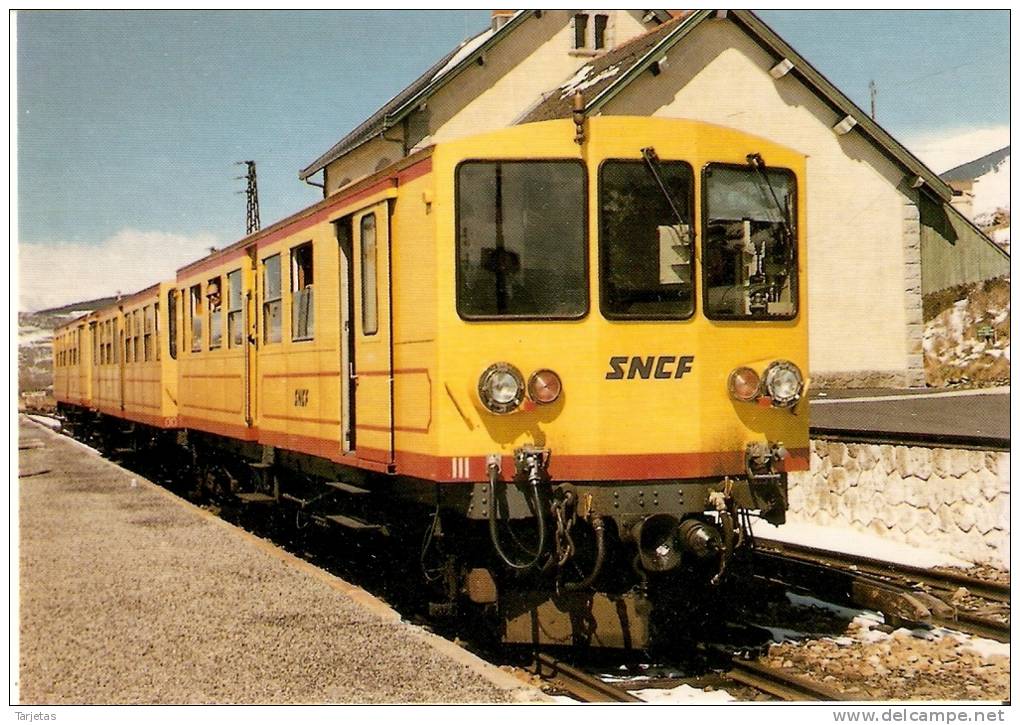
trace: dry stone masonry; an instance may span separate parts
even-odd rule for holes
[[[789,491],[790,519],[821,525],[840,524],[923,547],[941,550],[972,562],[1008,568],[1010,523],[1009,453],[1001,452],[813,440],[811,444],[811,472],[791,474]]]

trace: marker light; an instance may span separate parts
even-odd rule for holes
[[[528,388],[528,393],[531,400],[539,404],[552,404],[560,397],[562,390],[562,384],[558,375],[553,370],[543,369],[533,373],[529,379]]]
[[[733,370],[729,377],[727,385],[730,396],[735,400],[745,402],[749,402],[755,400],[760,394],[760,379],[757,373],[752,369],[748,367],[741,367]]]
[[[788,361],[780,360],[772,363],[766,370],[763,377],[763,387],[772,400],[772,405],[778,407],[792,407],[799,401],[803,392],[803,377],[796,365]]]
[[[478,382],[478,391],[480,399],[487,409],[496,414],[506,414],[512,412],[518,408],[523,400],[524,394],[524,382],[521,373],[513,366],[507,363],[500,362],[492,365],[483,372]]]

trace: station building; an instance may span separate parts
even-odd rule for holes
[[[807,221],[811,374],[814,386],[855,387],[923,387],[922,296],[950,286],[1009,275],[1009,257],[952,205],[953,190],[826,79],[755,14],[745,10],[668,11],[664,10],[519,11],[495,10],[490,27],[452,51],[298,174],[302,180],[320,185],[329,196],[431,144],[518,124],[571,116],[574,96],[581,93],[585,115],[642,115],[693,119],[736,129],[775,141],[807,156]]]

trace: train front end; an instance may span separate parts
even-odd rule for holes
[[[609,117],[533,124],[437,147],[436,173],[452,180],[447,198],[437,192],[441,253],[456,261],[438,281],[442,290],[455,290],[456,307],[440,325],[444,344],[440,365],[449,403],[442,412],[441,448],[451,461],[449,481],[473,484],[445,489],[468,518],[484,523],[498,571],[555,583],[555,591],[624,591],[666,580],[718,584],[747,536],[747,523],[753,516],[782,524],[787,506],[787,473],[808,468],[805,171],[804,156],[764,140],[725,128],[690,121]]]

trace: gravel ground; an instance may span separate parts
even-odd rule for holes
[[[449,643],[408,624],[371,596],[172,496],[155,485],[104,460],[84,446],[22,419],[20,423],[20,695],[22,704],[127,703],[327,703],[516,702],[542,699],[541,694]]]

